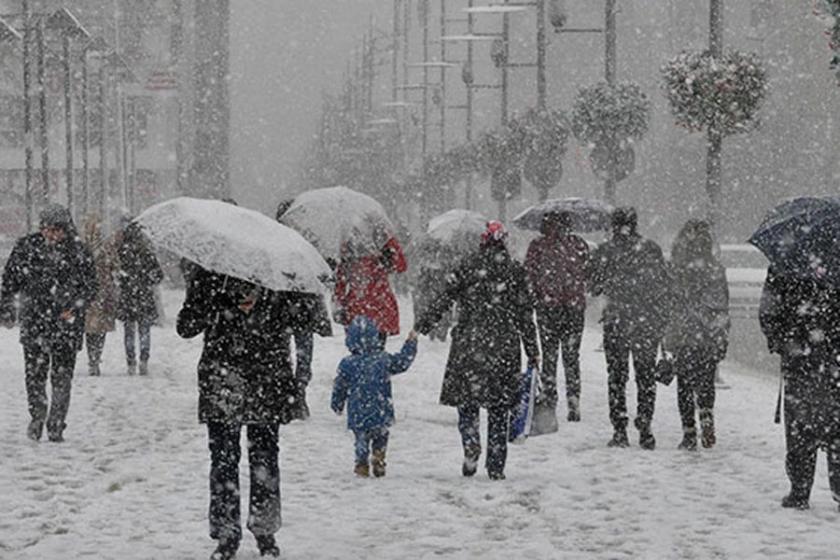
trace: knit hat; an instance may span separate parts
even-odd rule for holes
[[[508,234],[502,222],[496,220],[492,220],[486,223],[486,228],[482,235],[482,243],[486,245],[494,242],[498,243],[504,241]]]
[[[70,228],[73,224],[72,216],[68,209],[60,205],[52,203],[42,209],[39,215],[39,222],[40,228],[55,227],[60,227],[66,230]]]

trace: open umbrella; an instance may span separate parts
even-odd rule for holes
[[[465,255],[475,250],[479,247],[481,235],[486,228],[487,218],[476,212],[459,209],[454,209],[430,219],[426,232],[417,237],[413,243],[410,251],[414,258],[425,262],[427,266],[446,268]]]
[[[281,222],[297,231],[318,249],[322,256],[338,261],[343,247],[358,256],[378,253],[389,239],[395,236],[395,229],[381,204],[371,197],[345,187],[333,187],[308,191],[297,196],[291,205],[281,218]]]
[[[799,197],[786,200],[769,212],[761,224],[748,241],[761,250],[779,272],[810,277],[817,277],[830,280],[836,285],[840,285],[840,224],[840,197],[828,196],[824,197]]]
[[[513,219],[513,223],[520,228],[528,230],[541,231],[543,219],[546,214],[553,212],[568,212],[572,218],[572,230],[579,232],[592,232],[608,229],[613,207],[599,200],[571,197],[560,199],[552,199],[527,209]]]
[[[257,212],[220,201],[181,197],[152,206],[135,219],[153,243],[206,269],[250,282],[272,290],[323,294],[326,290],[323,283],[331,274],[330,268],[314,247],[295,231]]]

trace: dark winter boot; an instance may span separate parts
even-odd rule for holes
[[[497,481],[502,481],[506,478],[503,472],[488,471],[488,475],[490,479],[490,480]]]
[[[127,375],[132,376],[134,376],[137,372],[137,363],[135,362],[128,362],[127,365]]]
[[[149,373],[148,365],[148,361],[140,361],[139,366],[139,375],[143,376],[147,376]]]
[[[357,477],[366,478],[370,477],[370,469],[368,463],[357,463],[354,468],[354,472]]]
[[[261,556],[272,557],[280,557],[280,551],[273,535],[262,535],[260,536],[256,536],[257,545]]]
[[[380,477],[384,477],[386,473],[386,463],[385,459],[386,455],[386,450],[374,450],[372,454],[372,458],[371,465],[373,476],[378,478]]]
[[[568,407],[567,420],[569,422],[580,422],[579,397],[569,397],[567,400]]]
[[[650,422],[648,421],[637,418],[635,422],[635,425],[639,431],[639,444],[642,449],[649,450],[655,449],[655,439],[650,428]]]
[[[701,443],[704,448],[712,448],[716,443],[716,439],[714,421],[713,412],[707,409],[699,410],[699,415],[701,427]]]
[[[797,495],[792,492],[784,497],[781,502],[781,507],[786,508],[801,510],[806,510],[810,507],[808,498]]]
[[[690,429],[684,429],[684,435],[682,440],[678,447],[678,449],[691,451],[695,451],[697,448],[697,434],[696,429],[692,428]]]
[[[626,448],[630,446],[629,439],[625,428],[619,428],[621,429],[616,429],[611,440],[607,444],[608,447],[615,448]]]
[[[42,435],[43,427],[43,422],[39,420],[32,420],[29,424],[27,430],[27,437],[33,441],[39,441]]]
[[[89,365],[89,375],[92,376],[100,376],[101,374],[100,368],[99,364],[95,363],[93,363]]]
[[[210,557],[210,560],[232,560],[236,555],[239,545],[239,540],[219,540],[217,547]]]
[[[472,447],[465,449],[465,454],[462,466],[462,475],[465,477],[471,477],[475,475],[477,471],[478,462],[481,450],[477,447]]]
[[[51,442],[55,442],[59,443],[64,441],[63,432],[66,427],[66,423],[61,423],[57,425],[47,425],[48,439]]]

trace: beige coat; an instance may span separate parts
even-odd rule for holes
[[[115,330],[116,309],[118,298],[117,288],[113,278],[117,267],[117,245],[114,239],[104,239],[101,230],[101,225],[96,217],[89,217],[84,228],[83,241],[93,253],[98,284],[99,288],[95,298],[87,311],[86,317],[85,332],[91,334],[102,334]]]

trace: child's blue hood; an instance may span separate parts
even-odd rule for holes
[[[381,349],[380,336],[379,330],[374,322],[369,318],[365,316],[357,316],[351,323],[347,330],[346,341],[347,348],[354,354],[366,354],[375,352]]]

